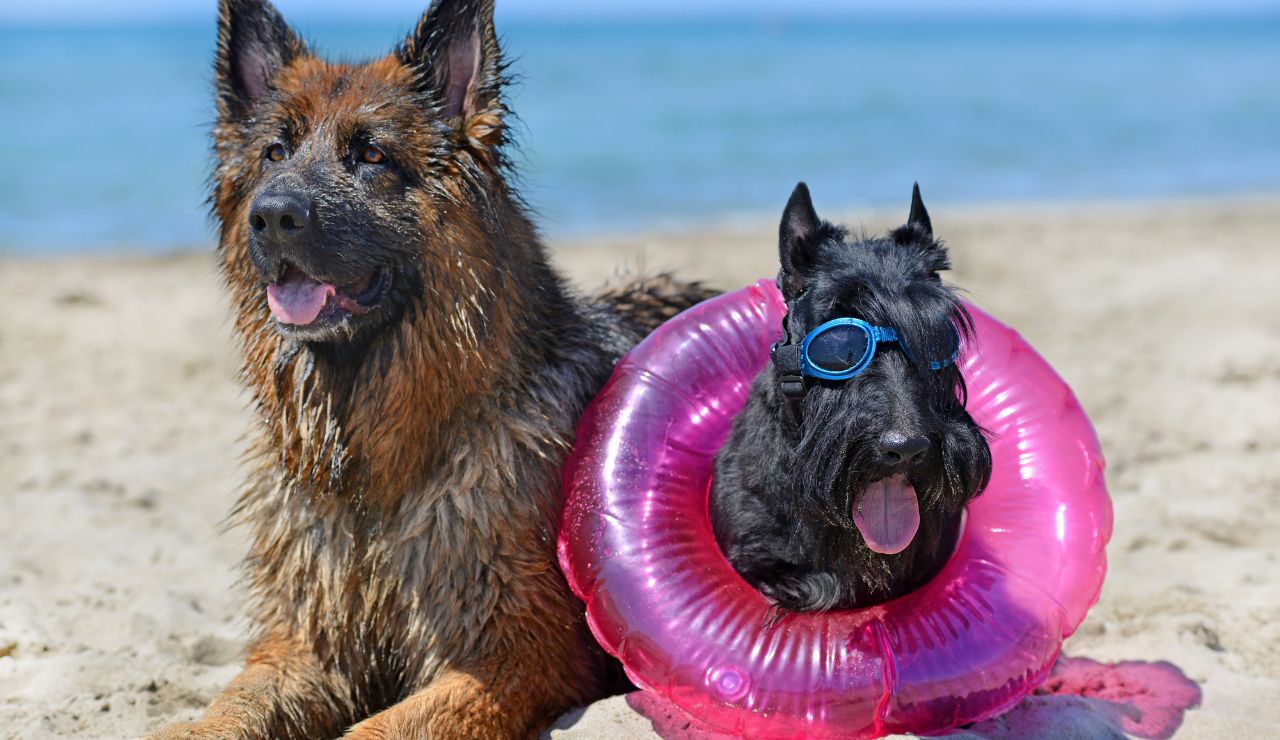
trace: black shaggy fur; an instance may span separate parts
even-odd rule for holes
[[[916,589],[938,571],[953,550],[963,509],[987,485],[992,465],[984,434],[964,409],[965,386],[956,363],[936,372],[916,362],[897,343],[881,345],[868,369],[846,382],[807,381],[807,394],[795,408],[782,392],[772,364],[757,377],[746,406],[717,457],[710,505],[713,528],[721,547],[740,574],[784,610],[817,611],[876,604]],[[919,358],[946,357],[957,333],[967,337],[972,323],[954,290],[938,277],[950,265],[945,247],[933,238],[931,223],[916,188],[908,224],[881,238],[851,237],[845,229],[820,220],[814,211],[807,188],[801,182],[788,203],[780,228],[781,271],[777,280],[790,309],[786,320],[796,337],[835,317],[858,317],[875,325],[895,327]],[[904,474],[917,491],[921,524],[911,544],[899,554],[885,555],[870,550],[853,522],[852,512],[858,495],[871,483],[894,474]],[[911,463],[887,463],[878,444],[886,433],[928,437],[929,449]],[[804,292],[810,297],[797,308],[796,298]]]

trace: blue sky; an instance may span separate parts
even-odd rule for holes
[[[499,14],[509,17],[562,16],[674,16],[696,14],[825,14],[966,15],[1033,16],[1046,15],[1155,18],[1200,15],[1274,14],[1277,10],[1276,0],[498,0]],[[0,3],[0,21],[63,21],[108,22],[179,19],[204,19],[212,17],[215,0],[132,0],[118,3],[99,0],[45,0],[40,2],[20,1]],[[426,6],[429,0],[277,0],[276,4],[288,17],[315,18],[331,17],[381,19],[412,17]]]

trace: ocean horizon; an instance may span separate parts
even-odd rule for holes
[[[675,227],[780,210],[795,181],[807,180],[822,211],[906,205],[912,181],[919,181],[929,204],[1213,196],[1280,191],[1280,18],[1169,21],[953,20],[693,19],[659,21],[609,20],[499,23],[517,84],[510,89],[520,187],[543,231],[555,237]],[[12,254],[203,249],[214,241],[205,203],[212,104],[213,23],[169,22],[110,26],[0,26],[0,107],[5,113],[0,148],[0,252]],[[320,52],[336,58],[364,58],[386,52],[414,21],[300,24]]]

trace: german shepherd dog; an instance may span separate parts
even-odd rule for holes
[[[710,503],[713,531],[732,565],[775,604],[771,619],[786,611],[818,611],[874,605],[918,588],[941,568],[953,551],[964,507],[987,486],[991,472],[990,450],[984,433],[965,410],[965,381],[955,360],[961,337],[971,332],[971,319],[955,292],[938,274],[950,267],[946,246],[934,238],[931,221],[916,186],[907,224],[882,237],[858,237],[817,217],[807,187],[801,182],[790,197],[780,225],[780,288],[788,305],[784,340],[773,348],[773,363],[756,378],[746,405],[717,456]]]
[[[232,517],[252,532],[246,567],[255,630],[244,670],[197,721],[160,730],[163,737],[322,738],[518,737],[533,734],[563,710],[607,694],[612,669],[595,646],[555,563],[555,530],[562,502],[559,476],[577,418],[622,353],[662,321],[710,293],[662,276],[621,286],[591,301],[574,295],[555,271],[509,179],[503,63],[493,25],[493,0],[436,0],[393,53],[365,64],[335,64],[315,56],[266,0],[220,0],[215,74],[217,98],[212,206],[220,228],[219,255],[243,352],[243,374],[258,414],[250,477]]]

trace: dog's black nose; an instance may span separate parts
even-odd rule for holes
[[[273,240],[284,242],[297,240],[311,224],[312,210],[308,201],[300,196],[292,193],[265,193],[256,197],[251,206],[249,217],[250,226],[255,233]]]
[[[892,431],[883,434],[879,439],[878,448],[882,462],[889,465],[897,465],[914,463],[928,450],[930,443],[928,438],[923,435],[909,436],[900,432]]]

